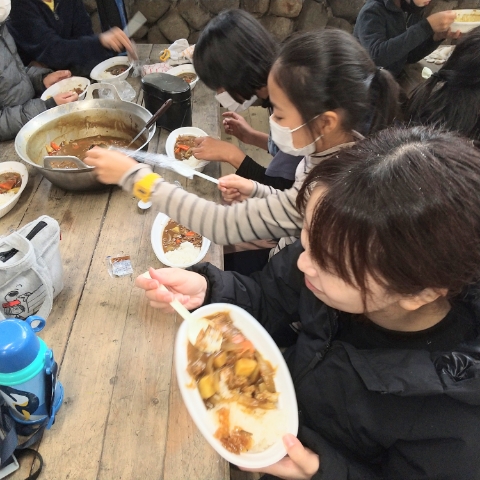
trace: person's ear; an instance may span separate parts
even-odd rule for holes
[[[409,311],[413,311],[433,302],[439,298],[447,296],[448,290],[446,289],[440,289],[426,288],[419,293],[414,295],[403,296],[398,302],[400,306],[405,310]]]
[[[315,129],[319,134],[324,135],[328,135],[335,131],[339,127],[340,123],[340,119],[338,113],[334,111],[327,111],[320,115],[315,121]]]

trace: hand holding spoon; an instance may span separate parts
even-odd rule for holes
[[[196,318],[189,312],[185,306],[181,304],[178,300],[175,299],[169,303],[174,309],[184,320],[188,322],[188,331],[187,336],[190,343],[203,352],[211,354],[220,350],[223,339],[222,333],[220,331],[216,330],[211,321],[205,318]],[[163,284],[159,284],[159,289],[169,292],[169,291]],[[148,272],[143,275],[147,278],[151,278]]]

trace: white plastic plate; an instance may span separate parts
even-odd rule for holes
[[[83,77],[76,77],[74,76],[60,81],[51,86],[42,93],[41,99],[45,101],[49,98],[54,96],[60,93],[65,93],[76,88],[82,88],[82,92],[79,96],[79,100],[85,99],[86,90],[90,83],[90,79]]]
[[[116,56],[108,59],[100,63],[93,68],[89,76],[94,80],[101,82],[107,82],[114,80],[125,80],[128,76],[132,68],[132,67],[127,56]],[[105,72],[105,70],[116,65],[129,65],[128,69],[124,72],[119,75],[115,76]]]
[[[170,218],[166,215],[162,213],[158,213],[153,224],[151,232],[151,241],[152,247],[157,257],[161,263],[169,267],[186,268],[200,262],[205,256],[210,246],[211,241],[203,236],[202,246],[199,254],[195,261],[187,264],[174,264],[166,258],[162,243],[163,232]]]
[[[222,445],[214,436],[217,427],[209,414],[191,376],[187,372],[188,361],[187,354],[187,322],[183,321],[176,336],[174,356],[176,374],[181,394],[187,409],[199,430],[211,446],[226,460],[241,467],[252,468],[261,468],[272,464],[283,458],[287,454],[281,437],[270,447],[263,452],[235,454],[228,451]],[[297,403],[293,383],[289,371],[282,354],[273,340],[268,333],[253,316],[236,305],[219,303],[204,306],[191,313],[197,318],[213,314],[217,312],[228,311],[234,324],[253,344],[256,350],[276,369],[275,380],[276,389],[279,393],[278,408],[285,413],[287,427],[285,433],[290,433],[296,436],[298,431],[298,418]]]
[[[0,205],[0,218],[7,214],[10,210],[11,211],[18,201],[21,195],[27,184],[28,180],[28,172],[26,167],[22,163],[13,161],[9,161],[5,162],[0,162],[0,173],[13,172],[19,173],[22,179],[22,183],[19,190],[6,204]]]
[[[478,26],[480,26],[480,18],[479,21],[471,22],[466,22],[455,20],[450,26],[451,31],[454,32],[459,31],[463,33],[469,32],[469,31]],[[480,16],[480,9],[461,9],[459,10],[454,10],[457,16],[457,19],[464,15],[470,15],[474,14]]]
[[[208,134],[199,128],[195,127],[182,127],[172,131],[167,138],[165,146],[167,156],[175,159],[174,149],[176,140],[178,136],[183,135],[190,135],[198,137],[208,136]],[[198,171],[202,172],[204,168],[209,162],[204,160],[198,160],[199,164],[193,168]]]

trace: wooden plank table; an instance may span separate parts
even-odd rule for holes
[[[230,477],[228,463],[219,457],[197,430],[183,404],[174,373],[172,361],[174,338],[181,319],[175,314],[164,314],[150,307],[142,291],[134,286],[135,277],[151,267],[161,267],[150,245],[150,231],[157,212],[152,208],[143,213],[137,207],[137,200],[117,187],[110,187],[94,192],[69,192],[56,187],[30,167],[30,180],[16,207],[0,221],[0,235],[47,214],[59,221],[62,234],[60,245],[64,269],[65,288],[56,299],[46,327],[39,335],[53,351],[59,366],[59,378],[65,388],[65,399],[51,430],[46,432],[38,447],[46,463],[41,477],[50,480],[64,479],[75,480],[226,479]],[[219,138],[219,110],[212,93],[200,81],[193,91],[193,124]],[[197,177],[189,181],[171,172],[160,171],[168,180],[179,180],[187,190],[211,199],[220,199],[215,185]],[[121,252],[130,255],[134,270],[132,277],[111,278],[107,272],[106,257]],[[19,160],[12,141],[0,143],[0,161]],[[149,151],[163,153],[167,132],[159,129],[149,145]],[[155,63],[163,46],[139,45],[140,58],[149,58]],[[29,458],[22,458],[20,469],[9,478],[16,480],[25,478],[34,466]],[[222,267],[222,248],[213,244],[205,260]],[[143,103],[139,77],[130,80],[138,93],[136,103]],[[218,176],[219,164],[212,163],[204,170],[208,175]]]

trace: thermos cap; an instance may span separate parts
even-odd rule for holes
[[[36,358],[40,349],[40,342],[29,323],[15,319],[7,319],[0,322],[0,374],[6,374],[22,370],[32,363]]]
[[[146,93],[158,98],[165,99],[171,98],[175,103],[190,99],[191,97],[191,92],[190,85],[182,79],[178,77],[164,73],[153,73],[144,76],[142,79],[142,88]]]

